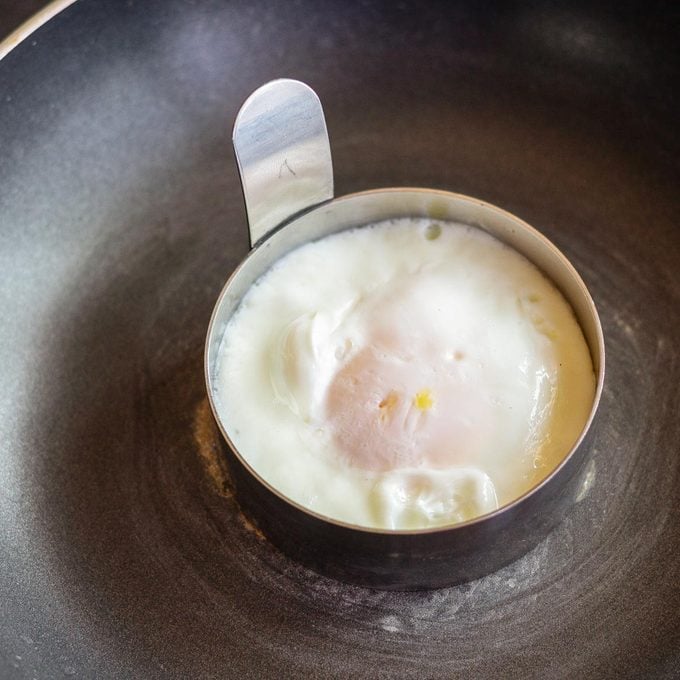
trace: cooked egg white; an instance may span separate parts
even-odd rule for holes
[[[521,255],[477,228],[422,219],[400,219],[336,234],[304,246],[284,256],[250,288],[227,327],[219,352],[216,383],[216,405],[235,446],[261,477],[293,501],[330,518],[367,527],[398,529],[423,528],[461,522],[489,512],[521,496],[551,471],[569,451],[585,425],[594,398],[595,380],[588,348],[569,305],[549,281]]]

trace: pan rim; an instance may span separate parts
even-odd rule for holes
[[[76,0],[53,0],[21,24],[4,38],[0,43],[0,61],[6,56],[47,22],[59,14],[68,7],[78,1]]]

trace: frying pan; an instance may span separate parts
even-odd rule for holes
[[[678,418],[680,261],[675,33],[676,10],[671,6],[622,4],[364,3],[180,0],[114,2],[79,0],[30,34],[0,61],[0,264],[2,297],[0,423],[0,678],[279,677],[676,677],[680,669],[680,468]],[[608,379],[593,432],[589,485],[564,522],[527,556],[493,574],[462,586],[422,593],[381,592],[346,585],[310,572],[274,549],[240,511],[231,494],[202,380],[202,348],[211,307],[226,277],[248,250],[245,215],[230,145],[230,128],[241,101],[262,82],[281,76],[307,81],[325,102],[338,194],[379,186],[429,186],[477,196],[527,219],[556,243],[581,273],[598,306],[607,343]]]

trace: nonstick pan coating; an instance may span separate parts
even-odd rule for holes
[[[674,677],[680,669],[680,434],[678,425],[680,260],[675,32],[672,5],[597,5],[458,3],[235,2],[160,0],[127,3],[78,0],[0,60],[0,357],[0,678],[367,677],[551,677]],[[589,485],[565,522],[524,559],[490,576],[455,588],[419,593],[386,593],[352,587],[315,575],[279,554],[239,512],[221,462],[202,377],[203,343],[211,308],[227,276],[248,251],[245,217],[230,140],[232,119],[245,97],[262,82],[281,76],[308,81],[324,102],[334,157],[337,195],[380,186],[430,186],[473,195],[504,207],[540,229],[561,248],[583,276],[599,309],[607,342],[608,375],[594,435]]]

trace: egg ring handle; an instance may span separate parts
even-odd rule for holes
[[[265,239],[275,227],[299,213],[333,198],[334,194],[332,160],[325,118],[319,97],[308,85],[293,79],[278,79],[269,82],[254,91],[241,107],[235,121],[232,138],[246,207],[251,248]]]

